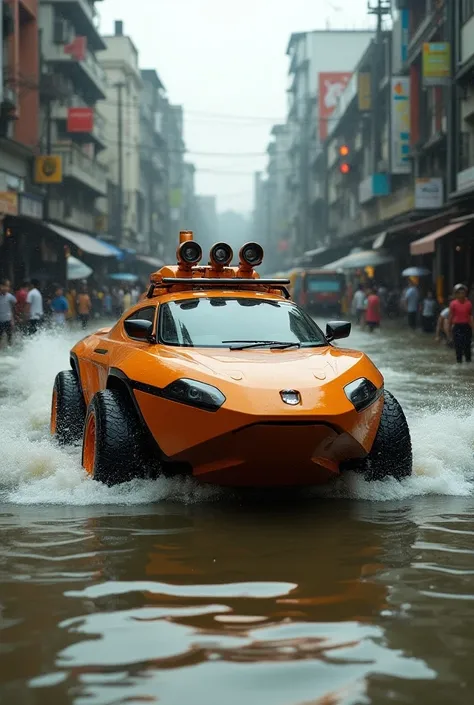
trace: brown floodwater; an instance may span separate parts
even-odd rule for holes
[[[473,704],[474,674],[471,664],[474,651],[474,375],[470,369],[455,366],[452,353],[402,329],[371,335],[355,331],[350,344],[367,351],[385,374],[386,384],[406,408],[414,443],[415,475],[407,481],[368,484],[350,475],[326,491],[247,496],[175,481],[137,482],[109,490],[88,479],[80,468],[80,449],[61,450],[48,440],[49,391],[56,371],[67,365],[67,353],[78,332],[60,336],[42,335],[22,348],[0,353],[0,703],[11,705],[104,705],[154,703],[164,705],[252,705]]]

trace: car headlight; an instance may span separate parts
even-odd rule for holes
[[[349,400],[358,412],[366,408],[379,398],[383,391],[383,387],[379,389],[369,380],[365,378],[360,378],[345,386],[344,389],[346,395]]]
[[[215,387],[201,382],[190,379],[180,379],[171,383],[162,390],[162,396],[167,399],[178,402],[209,411],[217,411],[227,399],[222,392]]]

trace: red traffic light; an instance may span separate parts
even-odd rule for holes
[[[349,164],[347,163],[342,163],[340,166],[340,172],[343,174],[347,174],[350,172],[351,168]]]
[[[340,145],[339,152],[340,156],[347,156],[349,153],[349,147],[346,145],[342,145],[341,147]]]

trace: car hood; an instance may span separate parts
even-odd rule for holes
[[[312,386],[316,383],[325,384],[348,371],[363,359],[367,360],[366,356],[361,352],[327,346],[319,348],[292,350],[272,350],[266,349],[237,351],[209,349],[174,349],[169,355],[185,363],[188,368],[200,368],[202,372],[223,378],[246,382],[253,387],[266,388],[275,384],[287,384],[291,386],[308,384]],[[374,373],[378,375],[374,366]]]

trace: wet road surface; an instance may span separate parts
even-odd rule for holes
[[[142,481],[110,489],[89,480],[81,469],[79,450],[60,450],[48,440],[50,393],[55,372],[68,366],[68,350],[81,332],[59,337],[41,335],[22,349],[0,352],[0,703],[28,705],[158,703],[166,705],[345,705],[398,703],[471,705],[474,700],[474,674],[471,664],[474,647],[474,375],[472,369],[454,365],[453,354],[416,333],[391,330],[372,335],[355,331],[349,343],[367,352],[383,371],[387,387],[403,404],[412,430],[416,474],[407,481],[368,484],[350,475],[328,491],[297,498],[244,502],[226,493],[174,480]]]

